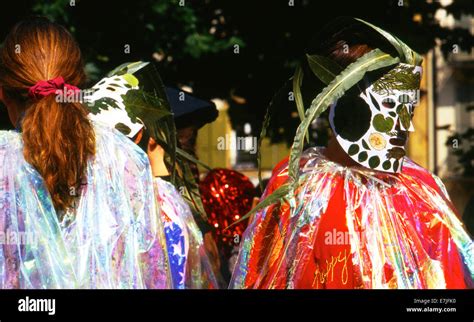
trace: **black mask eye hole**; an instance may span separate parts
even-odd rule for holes
[[[391,98],[384,98],[382,102],[382,106],[386,108],[390,109],[394,108],[396,104],[395,102],[396,101]]]

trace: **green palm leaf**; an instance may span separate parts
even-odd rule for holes
[[[262,192],[264,189],[261,176],[261,161],[262,157],[261,150],[261,145],[263,140],[267,134],[267,130],[271,120],[271,115],[274,109],[278,102],[282,99],[283,95],[287,98],[287,93],[285,92],[289,87],[289,83],[292,79],[285,81],[285,83],[277,92],[272,98],[267,108],[264,118],[260,135],[258,139],[257,161],[258,173],[259,184]]]
[[[301,122],[304,118],[304,104],[301,89],[304,73],[302,67],[301,69],[301,65],[300,64],[297,68],[293,77],[293,93],[298,113],[299,116],[301,120]],[[309,142],[309,137],[310,136],[306,135],[307,142]]]
[[[245,220],[254,214],[258,211],[263,209],[282,200],[287,195],[288,195],[289,190],[289,186],[288,184],[284,184],[279,187],[270,195],[260,202],[246,214],[243,216],[237,221],[236,221],[227,227],[225,229],[229,228],[238,223]]]
[[[212,171],[213,169],[205,163],[192,156],[192,155],[183,150],[179,148],[176,148],[176,151],[178,155],[186,159],[191,162],[201,166],[209,171]]]
[[[267,132],[267,129],[270,123],[271,112],[272,102],[271,102],[267,108],[266,114],[265,114],[260,135],[258,139],[257,161],[258,173],[258,175],[259,185],[262,192],[264,188],[261,174],[261,160],[262,156],[261,151],[261,147],[262,141],[265,137]]]
[[[383,36],[396,50],[401,58],[401,62],[413,65],[420,65],[422,61],[422,57],[417,53],[415,52],[403,42],[401,40],[380,28],[370,23],[358,18],[354,18],[358,21],[372,28]]]
[[[301,120],[305,119],[304,118],[304,105],[302,96],[300,88],[301,88],[302,83],[304,74],[302,69],[300,65],[296,68],[293,78],[293,93],[295,100],[298,113]]]
[[[310,68],[317,77],[326,85],[327,85],[344,69],[329,58],[323,56],[317,55],[308,55],[307,53],[306,57]]]

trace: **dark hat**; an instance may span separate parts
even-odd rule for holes
[[[175,123],[177,129],[193,126],[199,129],[206,124],[214,121],[218,117],[218,112],[215,104],[211,101],[198,98],[183,90],[171,87],[166,87],[165,90],[171,109],[174,115]]]

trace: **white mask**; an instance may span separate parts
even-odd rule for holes
[[[408,132],[414,131],[412,120],[414,108],[417,102],[422,69],[418,66],[414,66],[400,63],[380,78],[372,83],[356,99],[349,97],[343,97],[330,107],[329,121],[339,143],[343,149],[354,161],[367,168],[380,171],[397,173],[401,171],[403,160],[406,153],[405,146],[408,136]]]
[[[138,89],[137,85],[133,86],[124,75],[115,75],[117,76],[105,77],[92,87],[93,92],[88,98],[89,104],[100,104],[104,106],[100,110],[100,112],[96,114],[90,113],[89,116],[91,119],[110,127],[118,129],[128,137],[133,138],[144,126],[140,120],[133,121],[127,113],[123,100],[123,96],[131,89]],[[130,74],[127,74],[127,77],[135,77]]]

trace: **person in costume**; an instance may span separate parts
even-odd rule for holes
[[[176,132],[176,146],[195,160],[185,159],[182,165],[184,168],[189,167],[190,179],[196,183],[193,189],[196,193],[200,193],[200,173],[197,165],[200,163],[204,168],[208,168],[204,163],[198,162],[199,158],[196,148],[197,137],[200,129],[205,125],[216,120],[219,113],[214,102],[210,100],[204,99],[182,89],[177,87],[166,86],[165,90],[173,116]],[[220,273],[225,263],[223,263],[219,253],[220,249],[213,237],[214,229],[209,223],[209,213],[205,206],[205,201],[202,194],[190,204],[197,204],[202,203],[203,208],[197,207],[191,211],[200,216],[195,216],[196,223],[203,234],[204,245],[220,288],[227,288],[229,279]],[[192,197],[197,195],[193,192]]]
[[[16,24],[6,38],[0,53],[0,98],[7,108],[11,121],[16,127],[16,131],[0,131],[0,233],[3,238],[0,248],[0,288],[33,288],[37,289],[66,288],[172,288],[162,221],[155,201],[151,168],[146,154],[119,131],[102,126],[88,117],[88,110],[78,97],[82,94],[78,87],[84,83],[85,77],[80,49],[69,32],[63,27],[44,18],[35,17]]]
[[[260,204],[254,208],[255,214],[246,231],[230,287],[235,288],[372,289],[385,288],[414,289],[437,288],[474,288],[474,243],[464,228],[440,179],[411,160],[406,155],[405,146],[409,133],[414,131],[412,119],[416,104],[421,75],[421,58],[399,39],[377,27],[358,19],[341,18],[329,25],[319,36],[293,78],[293,89],[301,119],[289,157],[275,167]],[[309,125],[327,109],[332,135],[327,148],[311,147],[303,151],[304,141]]]
[[[198,159],[196,148],[198,133],[203,126],[216,120],[218,116],[218,112],[214,102],[197,97],[190,93],[174,87],[166,87],[165,90],[174,118],[177,134],[177,142],[179,147],[184,151]],[[189,165],[196,182],[199,182],[200,176],[199,170],[196,163],[190,161]],[[203,231],[210,229],[201,223]]]
[[[156,201],[160,208],[167,248],[167,255],[170,267],[173,288],[177,289],[194,288],[214,289],[219,287],[204,245],[203,234],[196,223],[189,205],[170,181],[172,176],[165,161],[166,152],[160,144],[166,146],[171,155],[176,148],[176,142],[168,136],[175,134],[174,122],[162,82],[153,64],[146,62],[125,63],[117,68],[91,88],[92,93],[88,98],[92,119],[108,127],[118,129],[145,151],[149,158],[153,175],[153,186]],[[103,105],[103,101],[109,101],[107,105]]]

